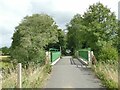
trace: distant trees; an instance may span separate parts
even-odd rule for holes
[[[25,64],[26,65],[28,65],[29,62],[39,63],[44,64],[45,54],[45,50],[49,50],[49,48],[54,47],[58,49],[61,47],[62,48],[62,52],[65,52],[65,49],[68,48],[73,52],[73,55],[78,49],[82,48],[86,48],[90,47],[95,53],[96,57],[98,57],[99,53],[105,52],[107,51],[104,51],[109,49],[105,49],[106,45],[111,45],[108,47],[113,47],[112,50],[116,53],[116,50],[113,50],[115,48],[119,48],[119,44],[117,42],[118,38],[119,40],[118,33],[119,28],[118,25],[118,21],[116,18],[115,14],[102,4],[101,3],[98,3],[91,5],[87,11],[83,15],[77,14],[75,15],[67,26],[68,34],[67,32],[67,37],[61,29],[58,29],[58,27],[53,19],[49,16],[45,14],[34,14],[31,16],[26,16],[19,25],[14,29],[16,29],[12,39],[13,39],[12,45],[11,48],[11,54],[12,58],[17,59],[17,62],[21,62]],[[115,56],[117,55],[112,55]],[[66,42],[67,39],[67,43]]]
[[[26,16],[19,25],[19,26],[16,27],[15,30],[14,34],[12,39],[13,39],[12,45],[11,48],[11,54],[12,58],[16,59],[15,61],[23,63],[24,66],[28,65],[28,63],[32,63],[36,64],[38,63],[43,64],[45,63],[44,59],[45,61],[45,47],[51,43],[55,43],[59,42],[58,39],[58,27],[53,19],[49,16],[45,14],[34,14],[31,16]]]
[[[83,24],[83,19],[81,15],[80,14],[76,14],[78,15],[75,15],[71,21],[67,26],[68,31],[67,36],[67,38],[68,48],[71,49],[71,50],[74,54],[75,50],[76,50],[81,48],[85,46],[81,43],[83,43],[85,39],[84,39],[86,31],[85,33],[85,30],[86,28]]]
[[[0,48],[1,53],[2,51],[2,55],[9,55],[10,53],[10,48],[6,47],[2,47],[3,48]]]
[[[71,21],[68,25],[67,27],[68,31],[67,37],[68,39],[68,46],[71,50],[75,52],[77,50],[81,48],[86,48],[90,47],[95,53],[97,57],[98,56],[101,49],[109,43],[112,46],[116,48],[116,46],[115,46],[118,35],[118,25],[116,17],[114,13],[109,10],[111,9],[109,9],[102,4],[101,3],[98,3],[91,5],[87,11],[87,12],[84,13],[84,15],[80,15],[80,14],[75,15]]]
[[[55,48],[62,51],[61,52],[64,56],[66,53],[66,43],[67,45],[66,40],[66,36],[63,30],[61,29],[56,30],[59,32],[57,32],[58,34],[58,42],[56,43],[52,43],[52,42],[48,44],[45,48],[47,50],[49,50],[49,48]]]
[[[58,38],[59,42],[57,44],[60,46],[62,54],[65,54],[66,48],[66,43],[67,45],[66,41],[66,37],[65,32],[60,29],[58,31]]]

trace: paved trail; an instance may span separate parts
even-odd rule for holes
[[[93,72],[92,72],[90,68],[83,67],[83,65],[76,59],[70,59],[73,57],[69,56],[66,56],[64,57],[57,62],[53,67],[53,69],[51,74],[50,79],[49,78],[45,87],[46,88],[101,88],[102,86],[99,79],[97,79]]]

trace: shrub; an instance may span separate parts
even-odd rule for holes
[[[48,63],[45,67],[45,69],[46,73],[50,74],[52,69],[51,65],[49,64]]]
[[[117,48],[115,48],[108,43],[109,44],[107,44],[104,46],[102,48],[100,52],[98,57],[100,61],[109,62],[113,62],[118,60],[118,53],[116,49]]]
[[[45,53],[44,49],[41,49],[35,50],[32,48],[29,52],[29,59],[33,62],[35,63],[33,64],[37,64],[44,65],[45,63]]]
[[[45,62],[45,50],[43,49],[38,48],[37,50],[33,47],[27,49],[18,47],[19,48],[17,48],[11,52],[11,57],[13,61],[14,62],[18,63],[22,63],[23,68],[24,67],[29,67],[27,66],[31,63],[43,65]]]

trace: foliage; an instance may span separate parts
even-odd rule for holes
[[[15,68],[16,64],[11,62],[10,56],[0,56],[0,59],[3,61],[0,61],[0,68],[2,69],[2,73],[10,73],[12,69],[13,70]]]
[[[76,14],[67,26],[68,32],[67,36],[68,46],[71,50],[72,51],[75,53],[75,51],[81,48],[89,48],[89,47],[93,50],[95,54],[97,59],[98,59],[98,55],[102,47],[109,41],[113,44],[112,45],[116,43],[116,39],[118,36],[118,25],[116,17],[113,12],[112,12],[106,7],[101,3],[98,3],[91,5],[87,11],[87,12],[84,13],[84,15]]]
[[[116,41],[119,54],[120,56],[120,19],[118,22],[118,38],[116,40],[118,41]]]
[[[58,41],[59,39],[58,45],[60,45],[62,53],[65,54],[66,46],[66,36],[64,32],[60,29],[58,31]]]
[[[48,66],[45,65],[40,67],[36,67],[32,65],[33,66],[29,65],[31,66],[27,68],[29,69],[26,69],[22,68],[22,88],[42,88],[44,86],[45,82],[47,79],[49,75],[47,71],[46,73],[46,67]],[[12,72],[8,74],[9,73],[2,73],[3,75],[2,88],[17,88],[17,80],[16,82],[17,78],[17,74],[16,70],[12,70]]]
[[[77,14],[78,15],[75,15],[73,19],[71,21],[69,25],[67,26],[68,30],[67,36],[68,48],[71,49],[72,53],[73,52],[76,50],[74,49],[81,48],[81,44],[79,43],[83,43],[82,42],[81,38],[82,40],[82,36],[84,36],[84,32],[82,31],[82,27],[84,27],[80,24],[82,24],[82,19],[81,15]]]
[[[111,43],[107,43],[104,47],[103,46],[99,54],[99,60],[107,62],[114,62],[118,60],[118,53],[116,49],[115,47],[114,49],[114,47],[109,44]]]
[[[17,26],[12,39],[13,39],[11,49],[11,54],[12,58],[14,58],[15,62],[17,59],[17,62],[21,62],[23,65],[24,66],[29,65],[27,64],[31,62],[36,64],[38,63],[43,64],[44,64],[44,61],[43,61],[45,58],[45,53],[44,46],[45,48],[48,44],[53,43],[59,42],[58,41],[58,39],[57,26],[53,19],[49,16],[45,14],[34,14],[31,16],[26,16],[19,25],[20,26]]]
[[[2,55],[9,55],[10,53],[10,48],[6,47],[4,47],[0,48],[1,52],[2,50]]]
[[[95,71],[95,72],[97,76],[102,82],[103,86],[104,84],[105,86],[108,90],[118,90],[118,81],[119,83],[118,78],[118,63],[113,64],[103,63],[99,63],[95,66],[91,68]]]
[[[46,64],[45,68],[45,72],[49,74],[51,73],[52,67],[50,64]]]
[[[62,29],[59,29],[57,30],[58,36],[58,42],[56,43],[51,43],[46,46],[46,50],[49,50],[49,48],[55,48],[60,50],[60,47],[63,54],[65,53],[66,45],[66,36],[63,30],[62,32]]]

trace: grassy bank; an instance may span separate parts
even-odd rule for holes
[[[10,61],[10,56],[0,56],[0,68],[7,68],[11,66]]]
[[[114,90],[118,89],[118,63],[111,64],[105,63],[98,63],[97,65],[92,67],[99,79],[102,81],[103,85],[105,85],[105,87],[107,87],[109,89]]]
[[[44,85],[44,83],[48,77],[50,72],[51,72],[51,66],[49,65],[43,65],[45,66],[37,67],[37,68],[33,66],[31,66],[26,70],[27,69],[22,69],[22,88],[42,88]],[[8,74],[7,72],[7,75],[3,75],[3,79],[2,88],[16,88],[17,84],[17,70],[14,70]]]

